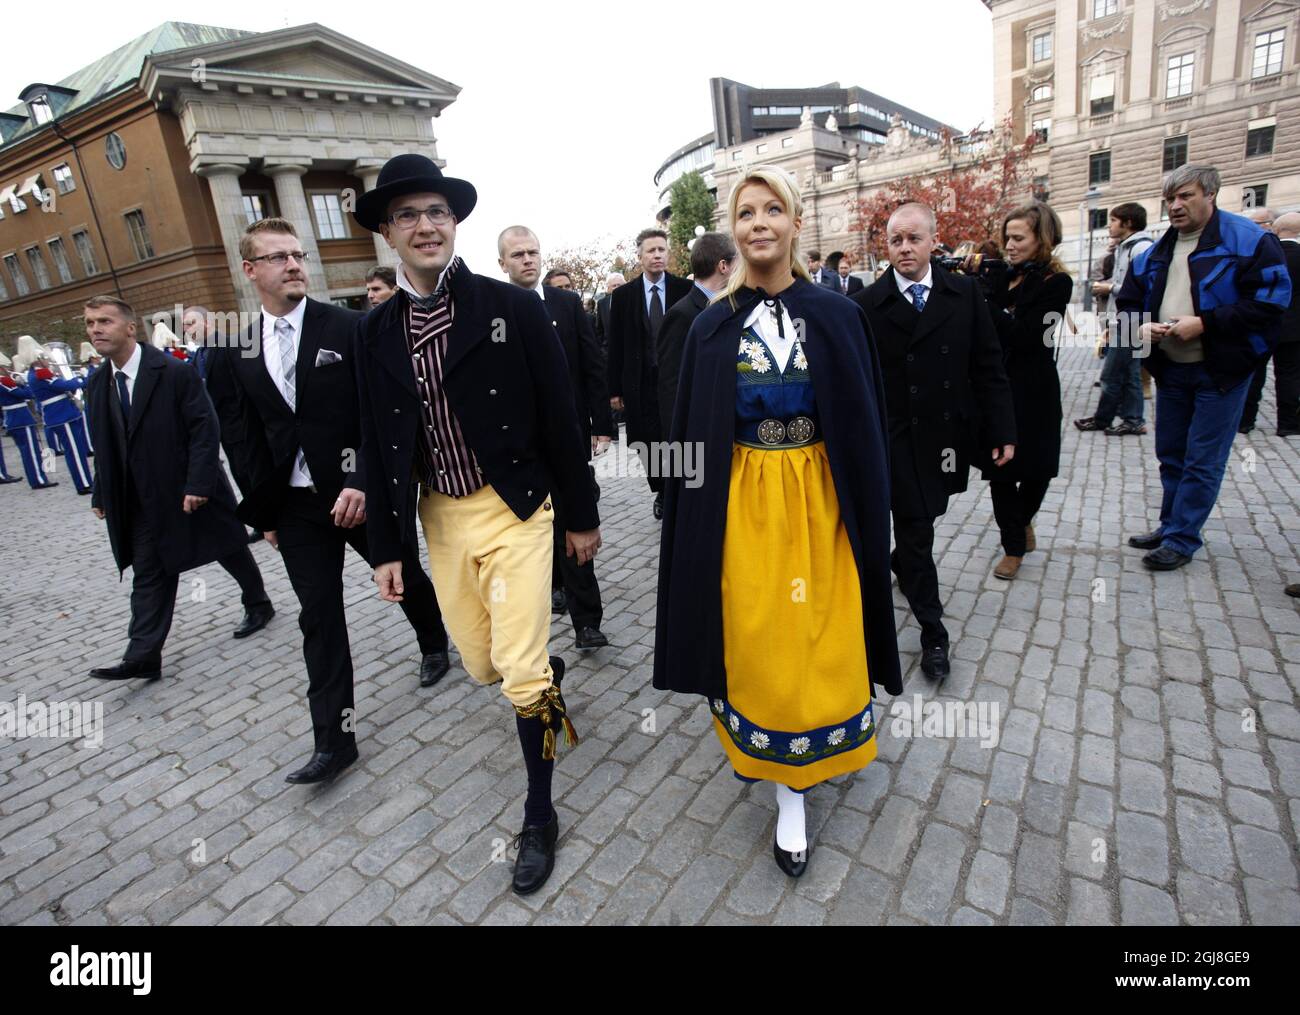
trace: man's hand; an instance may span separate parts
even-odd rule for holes
[[[263,537],[274,549],[279,550],[277,532],[273,530],[267,530],[263,532]]]
[[[624,403],[621,397],[616,396],[610,398],[610,405],[612,410],[617,411],[624,411]]]
[[[363,524],[365,520],[365,494],[360,490],[345,488],[341,492],[332,509],[331,516],[336,526],[346,528],[351,528]]]
[[[1092,294],[1097,297],[1108,296],[1112,292],[1113,284],[1108,282],[1097,281],[1092,284]]]
[[[992,458],[995,466],[1002,467],[1014,458],[1015,448],[1013,444],[1004,445],[1001,449],[995,448],[992,451]]]
[[[98,508],[92,508],[92,510],[95,515],[97,519],[102,520],[105,518],[105,513],[102,509]]]
[[[1185,343],[1201,336],[1204,332],[1204,325],[1200,317],[1193,315],[1174,317],[1167,328],[1165,334]]]
[[[1169,325],[1158,322],[1149,322],[1141,326],[1139,330],[1139,339],[1145,348],[1159,343],[1169,331]]]
[[[599,456],[607,451],[611,445],[611,437],[602,435],[592,435],[591,442],[592,451],[595,456]]]
[[[388,602],[402,602],[404,590],[402,578],[402,561],[397,561],[382,564],[376,567],[374,571],[373,579],[378,588],[380,598]]]
[[[200,508],[208,502],[208,498],[204,496],[189,495],[185,495],[183,502],[183,511],[188,514],[192,513]]]
[[[566,555],[576,559],[576,563],[580,566],[593,559],[602,544],[599,527],[592,530],[581,532],[566,531]]]

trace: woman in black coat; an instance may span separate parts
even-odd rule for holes
[[[725,293],[699,314],[686,336],[669,444],[690,454],[666,481],[654,670],[654,687],[708,696],[715,730],[737,778],[775,783],[779,815],[774,853],[781,870],[798,877],[806,868],[807,845],[802,792],[825,779],[862,769],[876,757],[872,684],[901,693],[889,566],[889,465],[881,374],[862,308],[810,280],[797,247],[801,202],[786,173],[771,167],[751,170],[734,187],[730,204],[731,225],[742,260]]]
[[[1008,581],[1016,576],[1025,553],[1036,548],[1032,521],[1042,503],[1051,479],[1059,473],[1062,417],[1060,386],[1055,359],[1055,336],[1064,318],[1072,290],[1072,280],[1053,253],[1062,238],[1060,219],[1047,204],[1033,202],[1012,211],[1004,220],[1002,230],[1008,270],[986,278],[986,294],[1003,349],[1006,371],[1011,387],[1018,440],[1014,459],[999,469],[982,460],[981,470],[990,483],[995,518],[999,526],[1004,556],[994,569],[994,576]]]

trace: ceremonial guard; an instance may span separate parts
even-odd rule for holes
[[[807,870],[808,848],[802,792],[827,779],[861,769],[876,758],[872,684],[902,693],[889,569],[889,466],[885,407],[875,346],[862,308],[812,281],[797,248],[803,207],[794,182],[781,169],[764,167],[747,171],[732,188],[727,214],[741,260],[722,295],[697,317],[687,336],[669,439],[701,447],[703,482],[693,487],[675,475],[666,482],[653,678],[655,688],[705,695],[711,701],[714,729],[736,774],[742,781],[774,781],[779,814],[773,850],[779,869],[796,878]]]
[[[548,656],[554,492],[558,493],[567,514],[566,548],[581,566],[591,560],[600,544],[597,510],[565,357],[541,300],[513,285],[474,274],[454,253],[457,224],[471,213],[478,197],[471,183],[447,177],[424,155],[403,154],[388,161],[353,213],[363,227],[381,233],[402,262],[397,272],[398,293],[362,319],[356,342],[375,580],[384,599],[400,600],[411,579],[403,564],[418,548],[414,519],[419,516],[428,546],[431,574],[466,671],[478,684],[499,684],[516,713],[516,727],[529,778],[513,882],[514,892],[526,895],[539,889],[552,872],[559,825],[550,795],[558,732],[576,739],[560,689],[564,660]]]
[[[18,341],[19,352],[29,364],[27,385],[39,407],[44,424],[47,440],[62,453],[78,494],[91,495],[93,476],[89,460],[90,448],[81,407],[71,394],[85,386],[83,378],[67,379],[59,377],[50,369],[45,349],[30,336],[21,336]]]
[[[33,393],[25,382],[28,365],[22,356],[15,356],[12,363],[14,374],[0,374],[0,405],[5,431],[16,445],[28,483],[32,489],[46,489],[58,485],[57,481],[49,480],[44,472],[43,451],[38,432],[38,421],[31,408]]]
[[[5,383],[9,378],[8,372],[12,365],[12,361],[4,354],[0,352],[0,413],[2,413],[5,406],[9,404],[5,399],[4,389]],[[20,478],[9,475],[3,454],[3,443],[0,441],[0,485],[19,482]],[[17,387],[16,382],[12,382],[12,386]]]

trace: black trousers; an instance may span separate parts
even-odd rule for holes
[[[1264,359],[1255,371],[1247,396],[1240,427],[1253,427],[1256,423],[1258,410],[1265,384],[1269,360],[1273,361],[1275,390],[1278,415],[1277,425],[1279,430],[1300,430],[1300,342],[1289,342],[1277,346],[1272,354]]]
[[[131,596],[131,619],[128,633],[129,641],[124,657],[127,662],[160,663],[162,650],[172,624],[180,574],[167,572],[158,553],[156,541],[137,503],[130,507],[133,578]],[[240,584],[244,609],[269,603],[259,569],[246,545],[217,561]]]
[[[313,723],[315,750],[325,752],[340,750],[355,743],[355,712],[352,664],[344,604],[343,565],[346,544],[368,561],[365,525],[345,530],[335,525],[330,514],[333,501],[308,489],[290,488],[276,528],[279,549],[300,606],[299,625],[303,635],[303,649],[308,678],[308,701]],[[401,607],[416,633],[422,654],[447,650],[447,638],[434,591],[426,571],[413,552],[402,562],[404,591]]]
[[[551,496],[554,512],[554,534],[553,589],[563,588],[566,593],[570,614],[576,634],[586,627],[599,627],[603,618],[603,609],[599,586],[594,569],[594,559],[582,565],[576,564],[576,557],[566,555],[565,533],[567,516],[561,499],[553,490]]]
[[[1013,481],[993,481],[989,483],[995,519],[1000,529],[1002,546],[1007,556],[1023,557],[1026,551],[1026,531],[1040,507],[1050,484],[1050,479],[1036,479],[1017,482]]]
[[[949,644],[949,636],[942,622],[943,612],[933,551],[935,517],[900,518],[894,515],[894,530],[895,548],[891,556],[891,569],[921,628],[921,644],[923,649]]]

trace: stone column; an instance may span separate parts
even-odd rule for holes
[[[281,216],[293,224],[298,233],[302,249],[309,257],[308,276],[308,296],[324,303],[329,301],[329,286],[316,237],[314,223],[300,178],[310,169],[311,159],[305,158],[267,157],[263,162],[263,172],[273,179]]]
[[[1208,105],[1231,101],[1238,92],[1236,77],[1241,25],[1241,0],[1218,0],[1215,9],[1215,21],[1212,39],[1212,51],[1205,51],[1205,58],[1210,62],[1210,75],[1200,78],[1208,84],[1204,101]]]
[[[353,173],[361,179],[364,192],[374,189],[377,184],[379,173],[385,160],[377,159],[358,159],[353,167]],[[372,233],[377,264],[396,268],[399,262],[399,258],[380,233]]]
[[[1057,0],[1053,32],[1054,108],[1051,130],[1055,139],[1073,137],[1079,133],[1079,117],[1086,117],[1088,95],[1083,95],[1083,110],[1079,106],[1079,90],[1078,13],[1076,0]]]
[[[1125,119],[1131,121],[1150,119],[1152,109],[1152,70],[1155,42],[1156,0],[1136,0],[1132,11],[1133,17],[1131,51],[1132,55],[1129,79],[1129,99]]]
[[[242,200],[239,178],[248,168],[249,158],[236,156],[198,156],[191,165],[191,171],[207,180],[217,217],[221,237],[238,302],[237,311],[252,311],[257,309],[258,303],[255,293],[243,272],[239,244],[247,222]],[[213,307],[214,312],[226,309]]]

